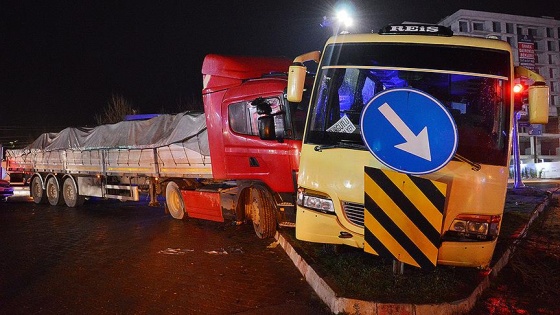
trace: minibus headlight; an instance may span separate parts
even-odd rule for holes
[[[326,213],[334,214],[335,212],[333,203],[331,199],[326,197],[306,193],[305,189],[300,188],[298,191],[297,200],[297,204],[303,207],[307,208]]]
[[[451,225],[444,235],[444,240],[453,240],[457,241],[466,240],[464,241],[473,240],[493,240],[499,235],[499,225],[501,220],[501,216],[481,215],[467,214],[463,214],[456,217],[451,224]]]

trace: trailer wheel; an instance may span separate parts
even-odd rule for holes
[[[81,205],[85,202],[85,197],[79,195],[78,189],[74,179],[71,177],[67,177],[63,183],[62,193],[66,206],[73,208]]]
[[[53,206],[58,206],[64,204],[64,200],[62,194],[60,186],[56,177],[52,176],[47,180],[46,189],[46,193],[49,204]]]
[[[43,184],[42,180],[39,176],[35,176],[32,180],[30,188],[30,192],[31,196],[33,199],[34,203],[39,204],[43,204],[47,202],[47,199],[46,194],[43,188]]]
[[[271,194],[267,189],[259,185],[250,188],[249,197],[247,201],[248,205],[251,209],[251,217],[253,224],[254,230],[257,236],[262,239],[265,238],[273,237],[276,231],[275,205]]]
[[[174,182],[170,182],[166,187],[166,202],[167,208],[172,217],[179,220],[185,218],[185,208],[183,199],[178,185]]]

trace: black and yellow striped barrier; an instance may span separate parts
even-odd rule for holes
[[[365,236],[364,250],[370,253],[389,258],[408,264],[422,268],[435,268],[437,261],[438,250],[440,246],[440,235],[446,196],[447,184],[397,172],[366,167],[364,180],[365,200],[364,220]]]

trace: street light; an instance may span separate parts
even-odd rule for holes
[[[337,12],[336,17],[340,25],[343,25],[347,28],[351,27],[353,24],[353,19],[345,9],[341,9],[341,10]]]
[[[335,15],[330,17],[324,16],[323,18],[323,22],[321,23],[321,27],[331,27],[333,32],[333,36],[336,36],[338,34],[347,34],[349,33],[348,29],[352,27],[354,23],[353,19],[350,12],[352,11],[350,4],[344,3],[337,6],[335,10]]]

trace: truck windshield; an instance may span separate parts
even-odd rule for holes
[[[431,95],[442,103],[454,118],[457,128],[459,141],[457,153],[474,162],[495,165],[506,165],[508,157],[509,114],[509,80],[510,72],[509,53],[499,51],[441,46],[390,44],[362,44],[350,45],[339,46],[333,45],[327,48],[318,74],[316,90],[313,97],[305,142],[322,146],[333,146],[351,143],[355,145],[363,144],[360,132],[360,116],[363,108],[376,94],[389,89],[408,87],[420,90]]]

